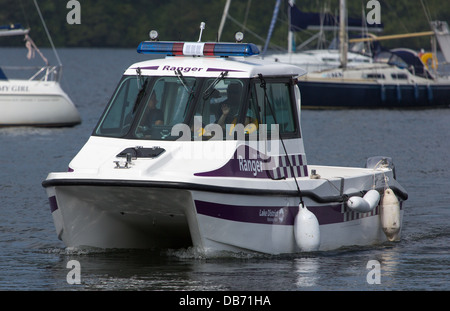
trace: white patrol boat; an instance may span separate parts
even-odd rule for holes
[[[259,52],[254,44],[241,43],[163,42],[154,40],[142,42],[137,49],[140,54],[166,54],[166,58],[150,60],[134,64],[126,70],[91,137],[69,165],[68,172],[50,173],[43,184],[47,192],[58,237],[69,247],[128,248],[175,248],[194,247],[204,253],[219,251],[254,252],[277,254],[336,249],[344,246],[373,244],[400,239],[403,209],[402,202],[407,199],[407,193],[396,181],[392,162],[386,157],[371,158],[366,168],[355,168],[308,165],[302,139],[300,111],[301,96],[296,79],[306,72],[297,66],[265,61],[255,57]]]

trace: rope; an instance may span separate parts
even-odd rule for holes
[[[385,191],[388,187],[389,189],[389,178],[385,173],[383,170],[384,184],[384,189]],[[383,164],[384,159],[381,159],[381,160],[377,162],[375,166],[373,168],[374,171],[382,168],[383,166],[380,164]],[[375,182],[375,172],[374,172],[373,177],[373,189],[377,188],[376,187]]]
[[[280,133],[279,137],[283,147],[292,175],[294,179],[299,196],[300,202],[301,205],[304,206],[304,204],[301,190],[300,189],[297,179],[295,175],[295,172],[285,146],[284,141],[281,134]],[[275,114],[272,108],[272,106],[267,95],[267,92],[266,83],[262,75],[263,74],[258,74],[258,76],[261,82],[260,85],[264,90],[264,94],[265,106],[267,103],[269,107],[271,112],[274,119],[275,124],[278,124]]]
[[[431,14],[428,8],[424,3],[423,0],[420,0],[425,16],[429,24],[431,20]]]
[[[36,7],[39,15],[44,27],[46,33],[51,45],[58,62],[59,66],[62,66],[62,64],[58,54],[52,40],[41,12],[37,3],[36,0],[33,0]]]

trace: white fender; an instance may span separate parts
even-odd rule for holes
[[[399,240],[400,226],[400,205],[398,200],[396,196],[392,190],[389,188],[385,190],[383,197],[381,201],[381,222],[383,231],[387,237],[389,241]]]
[[[347,202],[347,206],[352,210],[357,212],[364,213],[372,211],[378,204],[380,200],[380,195],[378,191],[374,190],[369,190],[363,197],[359,197],[355,196],[349,198]]]
[[[296,242],[298,246],[301,250],[306,252],[318,250],[320,245],[320,234],[319,223],[315,215],[311,212],[302,204],[299,205],[299,210],[295,218],[294,225],[294,234]]]

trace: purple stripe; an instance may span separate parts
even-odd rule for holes
[[[295,215],[298,209],[297,207],[272,207],[264,206],[266,207],[250,206],[238,206],[221,204],[209,202],[199,201],[196,200],[195,203],[198,215],[200,214],[217,218],[235,221],[252,223],[267,224],[292,225],[294,224]]]
[[[342,207],[342,203],[338,203],[333,205],[319,206],[313,206],[311,207],[307,206],[308,210],[312,212],[317,218],[319,222],[320,226],[321,225],[345,222],[344,221],[344,215],[345,214],[341,213]]]
[[[140,68],[142,71],[142,69],[149,70],[158,70],[159,66],[150,66],[146,67],[143,67],[131,68],[134,69]]]
[[[308,176],[308,170],[306,165],[304,166],[303,167],[303,176],[306,176],[304,177]]]
[[[225,71],[232,72],[243,72],[245,71],[239,70],[232,70],[228,69],[214,68],[209,68],[208,67],[207,72],[221,72]]]
[[[195,200],[195,202],[197,213],[203,215],[227,220],[250,223],[278,225],[294,225],[295,217],[298,211],[298,207],[290,206],[286,207],[274,206],[240,206],[215,203]],[[311,212],[315,214],[318,219],[320,225],[344,222],[344,215],[341,211],[341,204],[334,204],[336,205],[317,206],[307,207]]]
[[[56,202],[56,197],[54,196],[50,197],[49,196],[49,201],[51,213],[52,213],[56,210],[58,209],[57,200]]]

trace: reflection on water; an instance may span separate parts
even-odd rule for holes
[[[316,286],[319,276],[318,272],[319,268],[319,259],[310,257],[308,258],[301,258],[295,259],[295,262],[297,278],[296,284],[299,288],[306,287],[311,287]]]

